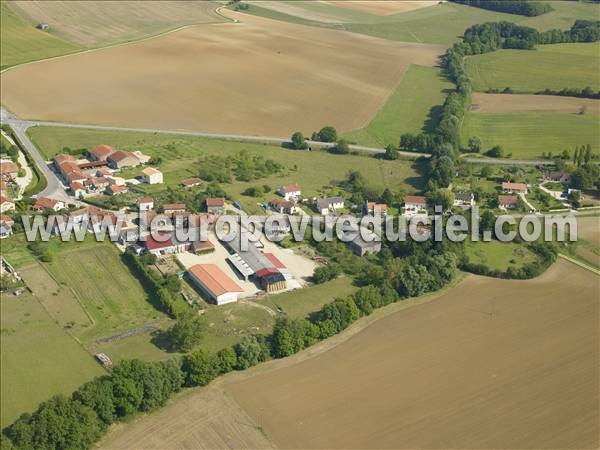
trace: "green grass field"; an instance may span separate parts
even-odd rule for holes
[[[251,182],[235,182],[221,185],[228,194],[242,203],[250,212],[261,199],[242,196],[241,192],[251,186],[267,184],[274,189],[282,185],[293,183],[299,183],[305,196],[317,195],[329,189],[333,185],[345,179],[350,171],[357,170],[363,174],[372,188],[382,190],[386,187],[407,192],[414,192],[420,190],[423,182],[416,163],[408,161],[386,161],[365,156],[344,155],[340,156],[318,151],[309,152],[289,150],[268,145],[222,141],[202,138],[132,133],[109,132],[94,130],[79,130],[64,128],[39,127],[30,129],[29,133],[36,144],[48,158],[57,153],[65,146],[72,148],[90,148],[99,144],[106,143],[127,150],[139,150],[148,155],[161,157],[163,161],[158,167],[164,173],[165,185],[139,185],[144,192],[155,193],[164,190],[169,186],[178,186],[181,180],[197,175],[198,159],[204,155],[234,155],[243,150],[247,150],[249,154],[260,154],[277,162],[286,167],[284,175],[279,174]],[[125,172],[124,177],[141,175],[141,167]],[[271,199],[272,193],[263,198]]]
[[[76,45],[36,29],[31,25],[19,17],[8,5],[6,1],[0,1],[0,68],[4,69],[11,66],[41,59],[62,55],[77,51],[81,48]]]
[[[509,86],[514,92],[533,93],[546,89],[559,90],[565,88],[583,88],[589,86],[596,90],[600,89],[600,78],[597,71],[600,66],[600,43],[583,43],[579,44],[558,44],[538,46],[535,51],[511,50],[501,50],[481,55],[466,57],[466,69],[475,90],[484,91],[491,89],[503,89]]]
[[[284,21],[345,30],[396,41],[429,43],[451,45],[459,39],[467,28],[475,24],[493,21],[508,21],[533,27],[539,30],[546,30],[554,28],[569,29],[576,19],[596,20],[600,13],[600,6],[589,3],[562,1],[556,1],[551,3],[555,11],[536,17],[527,17],[502,13],[450,3],[445,3],[413,11],[386,16],[376,16],[346,9],[329,5],[307,4],[300,7],[332,16],[339,16],[342,23],[326,24],[252,6],[249,13]]]
[[[442,105],[447,95],[447,90],[452,89],[453,85],[442,76],[439,69],[415,65],[411,65],[399,85],[366,128],[343,134],[348,139],[363,145],[382,147],[389,144],[397,146],[401,135],[405,133],[418,133],[422,131],[431,132],[438,123]]]
[[[2,296],[1,307],[1,418],[0,422],[2,427],[8,425],[24,412],[32,412],[39,404],[54,395],[60,393],[68,395],[81,384],[105,372],[100,365],[71,337],[50,317],[36,298],[27,292],[17,297],[10,295]]]
[[[505,243],[493,240],[489,242],[472,242],[467,239],[465,247],[465,253],[470,263],[483,264],[493,270],[506,271],[510,266],[518,268],[528,263],[533,262],[536,258],[534,254],[522,245],[513,242]]]
[[[530,113],[468,113],[462,128],[463,142],[467,142],[469,136],[478,136],[482,139],[483,149],[487,150],[495,145],[502,145],[506,153],[512,153],[512,158],[519,159],[532,159],[539,158],[541,154],[551,152],[555,154],[561,153],[565,148],[571,151],[577,146],[590,144],[595,153],[600,152],[600,128],[598,124],[599,115],[591,114],[582,115],[547,112],[534,112]]]

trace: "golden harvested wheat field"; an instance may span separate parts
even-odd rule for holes
[[[416,0],[417,1],[405,0],[398,1],[394,0],[327,0],[322,2],[337,6],[355,10],[381,16],[391,15],[415,10],[435,5],[439,3],[439,1]]]
[[[588,113],[600,114],[600,100],[546,95],[510,94],[492,94],[476,92],[472,94],[472,101],[471,110],[475,112],[505,113],[512,112],[545,111],[560,112],[578,114],[582,106],[586,106]]]
[[[410,62],[431,67],[443,51],[441,46],[393,42],[344,32],[307,27],[229,12],[244,23],[200,25],[142,42],[40,62],[7,71],[1,75],[3,104],[20,117],[48,120],[165,129],[181,129],[228,133],[286,136],[297,130],[309,132],[330,124],[344,131],[363,127],[383,104],[401,79]]]
[[[257,428],[261,424],[274,445],[281,448],[597,448],[599,439],[598,340],[598,276],[560,260],[542,276],[532,281],[511,281],[471,276],[438,298],[383,317],[362,330],[364,319],[344,333],[292,357],[271,362],[241,373],[234,373],[167,406],[164,410],[113,430],[102,444],[102,448],[210,448],[227,434],[232,447],[270,446],[259,439]],[[205,403],[219,397],[217,410]],[[248,417],[237,408],[231,397],[247,412]],[[231,427],[232,416],[237,426],[234,432]]]

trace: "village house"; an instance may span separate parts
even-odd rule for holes
[[[2,214],[0,216],[0,239],[3,239],[8,237],[13,234],[13,232],[12,228],[14,224],[14,220],[9,216]]]
[[[96,147],[89,151],[89,156],[91,160],[96,161],[106,161],[108,157],[112,154],[118,152],[115,148],[105,144],[103,144]]]
[[[455,194],[454,206],[467,207],[472,207],[475,205],[475,201],[474,194],[471,192],[459,192]]]
[[[86,184],[91,190],[98,191],[102,191],[107,188],[110,184],[109,180],[107,178],[103,177],[92,177],[87,180],[84,184]]]
[[[38,197],[33,207],[34,211],[39,211],[56,212],[61,210],[67,208],[67,204],[61,201],[45,197]]]
[[[8,181],[12,180],[16,178],[18,174],[18,165],[11,161],[3,160],[0,163],[0,175],[3,180]]]
[[[146,197],[141,197],[136,201],[136,205],[140,212],[141,211],[148,211],[153,209],[154,207],[154,202],[153,198],[149,196],[144,196]]]
[[[101,167],[96,170],[95,175],[97,177],[104,177],[112,175],[113,171],[107,167]]]
[[[75,162],[76,158],[72,155],[66,154],[56,154],[53,159],[53,163],[56,169],[59,170],[61,169],[61,165],[66,162]]]
[[[191,244],[179,242],[170,233],[164,232],[166,233],[158,233],[158,238],[153,237],[152,234],[148,234],[142,242],[143,246],[145,247],[146,251],[158,257],[170,254],[181,253],[185,252]]]
[[[217,215],[222,215],[224,212],[224,207],[225,203],[223,198],[208,198],[205,200],[206,210],[209,214],[210,213]]]
[[[0,213],[3,213],[8,211],[15,210],[15,203],[8,197],[4,195],[0,195]]]
[[[190,179],[186,179],[181,182],[182,187],[187,188],[188,188],[200,185],[202,182],[202,180],[198,178],[188,178]]]
[[[281,214],[294,214],[299,213],[300,209],[295,202],[281,199],[279,198],[274,198],[269,202],[269,206],[275,211]]]
[[[175,203],[173,204],[166,204],[163,206],[164,210],[164,214],[173,214],[186,212],[187,208],[185,203]]]
[[[295,200],[301,195],[301,191],[298,184],[293,184],[291,185],[283,186],[277,190],[278,194],[282,196],[286,201]]]
[[[116,227],[118,222],[118,218],[116,214],[111,211],[101,210],[96,214],[91,214],[89,217],[88,229],[95,233],[101,233],[104,228],[112,227]]]
[[[163,173],[158,170],[154,168],[149,167],[142,170],[142,179],[144,183],[151,184],[163,184]]]
[[[518,197],[513,195],[499,195],[498,198],[498,205],[500,208],[509,209],[513,209],[517,207],[518,205]]]
[[[115,185],[122,186],[126,185],[126,181],[124,178],[112,175],[108,176],[104,178],[108,181],[109,185]]]
[[[112,196],[126,193],[128,190],[127,186],[112,184],[110,184],[105,190],[105,194]]]
[[[211,253],[215,251],[215,247],[213,243],[208,240],[199,240],[192,242],[189,250],[195,254],[204,254]]]
[[[382,204],[374,202],[366,202],[363,206],[362,211],[363,215],[370,215],[376,213],[382,214],[383,215],[387,215],[388,209],[388,208],[387,204]]]
[[[243,289],[223,272],[219,267],[213,264],[200,264],[190,267],[188,270],[189,277],[200,290],[218,305],[236,302],[240,293],[243,293]]]
[[[570,181],[571,176],[568,173],[559,171],[554,171],[552,172],[546,172],[544,175],[544,181],[559,182],[559,183],[568,184]]]
[[[316,203],[316,208],[318,213],[322,215],[326,215],[330,213],[344,208],[344,199],[341,197],[328,197],[326,198],[318,199]]]
[[[140,161],[133,153],[121,150],[117,150],[117,151],[111,154],[107,158],[108,164],[110,168],[117,169],[121,169],[125,167],[133,167],[139,165]]]
[[[87,192],[87,191],[83,183],[76,181],[71,183],[69,188],[72,195],[78,198],[83,198]]]
[[[72,223],[76,224],[81,223],[86,220],[89,220],[91,216],[95,215],[99,216],[103,216],[106,212],[100,208],[93,206],[87,206],[82,208],[81,208],[70,213],[69,217]]]
[[[404,207],[406,215],[414,215],[420,212],[426,211],[428,206],[426,197],[422,196],[411,196],[409,195],[405,197]]]
[[[501,188],[504,193],[521,193],[526,194],[528,190],[527,185],[523,183],[503,182]]]

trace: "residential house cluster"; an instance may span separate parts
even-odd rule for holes
[[[15,210],[15,204],[9,192],[8,188],[10,184],[13,184],[18,174],[18,166],[13,161],[5,160],[0,160],[0,213],[4,213],[10,211]]]
[[[271,209],[278,213],[285,214],[295,214],[301,212],[298,202],[300,200],[301,192],[300,186],[296,184],[282,186],[276,192],[283,198],[273,198],[268,204]]]

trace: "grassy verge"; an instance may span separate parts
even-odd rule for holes
[[[399,85],[366,128],[353,132],[345,133],[344,137],[363,145],[382,147],[389,145],[397,146],[401,135],[407,133],[432,132],[438,123],[442,105],[446,97],[447,91],[454,86],[443,77],[439,69],[415,65],[411,65]]]

